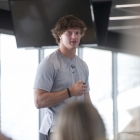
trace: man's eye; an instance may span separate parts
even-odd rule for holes
[[[70,35],[73,33],[69,32],[67,33]]]
[[[81,32],[76,32],[76,35],[79,35],[80,33]]]
[[[71,32],[66,32],[66,35],[71,35]]]

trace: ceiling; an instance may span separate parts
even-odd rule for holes
[[[134,37],[140,37],[140,0],[113,0],[113,2],[111,10],[109,25],[108,30],[118,33],[124,34],[126,35],[130,35]],[[119,20],[115,19],[116,18],[123,18],[121,19],[117,19]],[[120,5],[120,6],[118,9],[117,6],[118,6]],[[114,20],[113,19],[114,16]]]
[[[109,31],[121,34],[129,35],[135,37],[140,37],[140,0],[113,0],[112,2],[112,6],[110,16],[109,24],[108,29]],[[0,0],[0,9],[7,10],[11,9],[9,7],[8,0]],[[127,6],[126,7],[116,8],[117,5]],[[108,1],[106,0],[92,0],[95,1]],[[115,19],[117,18],[123,18],[121,19]],[[138,5],[133,5],[136,4]],[[124,19],[125,18],[127,19]],[[131,19],[128,19],[129,18]]]

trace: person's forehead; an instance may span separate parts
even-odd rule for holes
[[[65,31],[81,31],[81,29],[79,28],[70,28]]]

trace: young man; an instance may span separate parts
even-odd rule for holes
[[[49,135],[48,132],[53,132],[55,131],[56,123],[55,121],[58,114],[61,108],[66,104],[74,101],[83,100],[90,102],[89,91],[88,74],[89,76],[88,68],[85,62],[75,55],[76,51],[76,49],[80,43],[81,37],[83,37],[86,30],[86,25],[79,19],[78,18],[71,15],[68,15],[63,17],[57,22],[56,26],[52,30],[52,34],[56,40],[59,46],[58,50],[57,50],[51,54],[43,60],[41,62],[38,67],[38,68],[34,84],[34,98],[35,104],[38,109],[43,108],[45,108],[45,115],[40,129],[40,133],[44,134],[46,138]]]

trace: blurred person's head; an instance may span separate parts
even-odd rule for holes
[[[69,105],[64,108],[63,109],[58,118],[57,130],[55,135],[54,136],[54,140],[104,140],[106,139],[105,128],[104,124],[98,112],[94,106],[88,103],[83,102],[79,102],[77,103],[73,103]]]
[[[60,42],[60,37],[66,30],[74,28],[72,29],[80,29],[81,33],[81,37],[83,37],[87,28],[83,21],[82,21],[78,18],[72,15],[68,15],[63,17],[56,23],[56,24],[54,28],[51,30],[52,34],[55,39],[57,44],[61,43]]]
[[[0,132],[0,140],[11,140],[13,139],[9,138]]]

